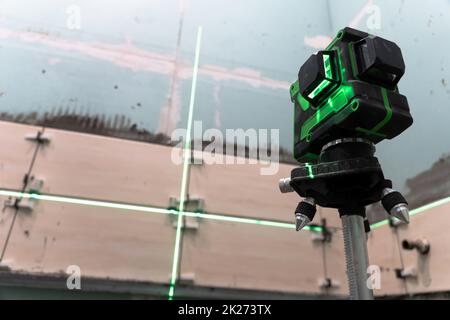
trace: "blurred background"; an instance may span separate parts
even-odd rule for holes
[[[376,149],[385,173],[406,196],[412,208],[425,213],[412,220],[411,226],[390,227],[386,223],[370,233],[369,246],[371,262],[380,266],[382,277],[378,297],[409,297],[413,294],[445,294],[450,288],[450,278],[446,274],[446,234],[435,230],[447,226],[445,200],[432,207],[422,207],[450,196],[450,147],[446,138],[450,133],[450,66],[448,32],[450,28],[450,0],[437,0],[427,3],[416,0],[284,1],[264,0],[134,0],[124,1],[46,0],[42,1],[0,0],[0,141],[0,195],[5,204],[0,219],[1,270],[0,297],[163,298],[169,296],[193,298],[259,297],[282,298],[345,298],[346,283],[340,221],[336,212],[321,208],[316,224],[327,227],[333,236],[325,241],[321,228],[294,233],[292,223],[297,197],[278,194],[277,179],[287,176],[295,163],[291,158],[293,110],[288,91],[302,63],[313,53],[326,47],[339,30],[348,26],[394,41],[401,47],[407,70],[398,87],[408,99],[415,124],[395,140],[381,142]],[[187,125],[198,26],[203,28],[196,96],[193,119],[202,122],[203,129],[278,129],[282,163],[276,176],[260,176],[259,169],[264,165],[192,165],[187,186],[187,208],[210,217],[185,217],[179,251],[176,246],[177,218],[168,209],[177,208],[182,183],[182,167],[171,162],[172,132]],[[442,249],[431,251],[435,262],[401,248],[402,238],[435,237]],[[75,269],[81,272],[81,290],[68,290],[66,281]],[[30,191],[61,198],[28,199],[17,193]],[[415,267],[414,277],[400,277],[397,270],[408,270]],[[374,208],[372,223],[386,218]],[[42,143],[33,138],[40,132],[46,142]]]

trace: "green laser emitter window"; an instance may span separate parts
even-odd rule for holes
[[[334,51],[322,51],[310,57],[300,70],[299,76],[302,80],[299,84],[299,92],[310,104],[317,104],[323,98],[331,93],[338,85],[339,79],[335,65],[335,60],[336,56]]]

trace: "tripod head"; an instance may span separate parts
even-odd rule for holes
[[[290,86],[291,101],[295,104],[294,113],[294,156],[299,162],[313,161],[317,159],[323,146],[338,139],[352,137],[365,139],[375,144],[385,139],[393,139],[413,123],[406,97],[399,93],[397,85],[404,73],[405,66],[400,48],[394,42],[347,27],[338,32],[336,37],[326,49],[313,55],[302,65],[298,74],[298,80]]]

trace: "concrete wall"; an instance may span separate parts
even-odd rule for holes
[[[448,152],[446,141],[439,138],[447,136],[450,61],[448,57],[449,4],[448,0],[437,0],[427,5],[421,1],[363,0],[341,1],[233,1],[231,6],[228,0],[215,1],[214,5],[204,0],[129,1],[125,4],[119,1],[60,1],[40,0],[31,8],[27,0],[7,0],[0,4],[2,50],[0,54],[0,112],[17,120],[32,122],[45,116],[63,127],[69,126],[60,119],[64,115],[89,116],[113,127],[134,127],[152,132],[161,132],[170,136],[174,128],[186,126],[196,32],[198,24],[204,27],[197,101],[194,119],[203,121],[205,128],[279,128],[281,146],[291,151],[292,137],[292,108],[287,91],[300,66],[310,54],[325,46],[341,27],[350,26],[383,36],[398,43],[404,55],[407,71],[400,84],[400,91],[408,97],[416,125],[396,139],[379,144],[379,155],[387,174],[400,189],[406,180],[425,170],[443,154]],[[73,28],[73,5],[80,9],[80,28]],[[82,124],[76,123],[77,130],[82,130]]]

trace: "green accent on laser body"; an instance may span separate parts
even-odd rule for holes
[[[310,179],[314,179],[315,177],[313,173],[312,167],[311,164],[307,163],[305,163],[306,168],[307,166],[308,171],[308,175]]]
[[[296,81],[291,85],[290,89],[291,101],[294,101],[295,97],[299,92],[299,84],[298,80]]]
[[[355,131],[366,134],[367,135],[371,135],[378,136],[384,138],[386,137],[386,135],[370,130],[364,128],[358,127],[354,129],[356,130]]]
[[[354,95],[352,86],[347,85],[342,85],[331,97],[324,102],[322,106],[317,109],[316,113],[306,120],[302,126],[301,130],[300,139],[302,140],[306,138],[310,133],[313,128],[326,119],[331,115],[338,112],[346,106],[347,106],[350,101]]]
[[[310,153],[306,153],[304,156],[305,159],[313,159],[315,160],[319,158],[319,155],[318,154]]]
[[[319,85],[308,95],[308,98],[313,99],[325,89],[330,87],[329,86],[333,84],[330,80],[333,80],[333,74],[331,61],[330,56],[331,55],[325,54],[323,56],[323,66],[325,73],[325,79],[323,79]]]
[[[331,64],[330,60],[330,56],[326,54],[324,54],[323,57],[324,68],[325,74],[326,79],[333,79],[332,67]]]
[[[342,30],[338,31],[338,32],[336,36],[332,41],[326,48],[325,50],[330,50],[335,44],[338,40],[342,39],[343,34],[343,30]]]
[[[354,54],[354,48],[352,43],[350,43],[348,44],[348,48],[350,59],[353,76],[355,79],[359,79],[358,76],[358,71],[357,67],[356,58]]]
[[[297,97],[298,102],[302,110],[305,111],[309,109],[310,105],[310,103],[300,94],[298,94]]]
[[[298,80],[291,85],[290,90],[291,101],[294,102],[295,102],[296,99],[298,103],[302,110],[304,111],[308,110],[310,106],[309,102],[305,99],[303,97],[299,92],[299,84]]]
[[[367,129],[359,127],[355,129],[356,131],[370,135],[378,136],[384,138],[387,136],[378,132],[381,129],[391,120],[393,112],[388,97],[386,88],[380,87],[381,93],[381,95],[383,99],[383,104],[385,108],[386,112],[386,114],[384,118],[376,125],[371,129]]]
[[[377,132],[382,128],[391,120],[393,112],[389,101],[386,88],[381,87],[381,92],[383,99],[383,103],[386,110],[386,115],[384,119],[380,122],[373,128],[372,127],[371,131]]]

